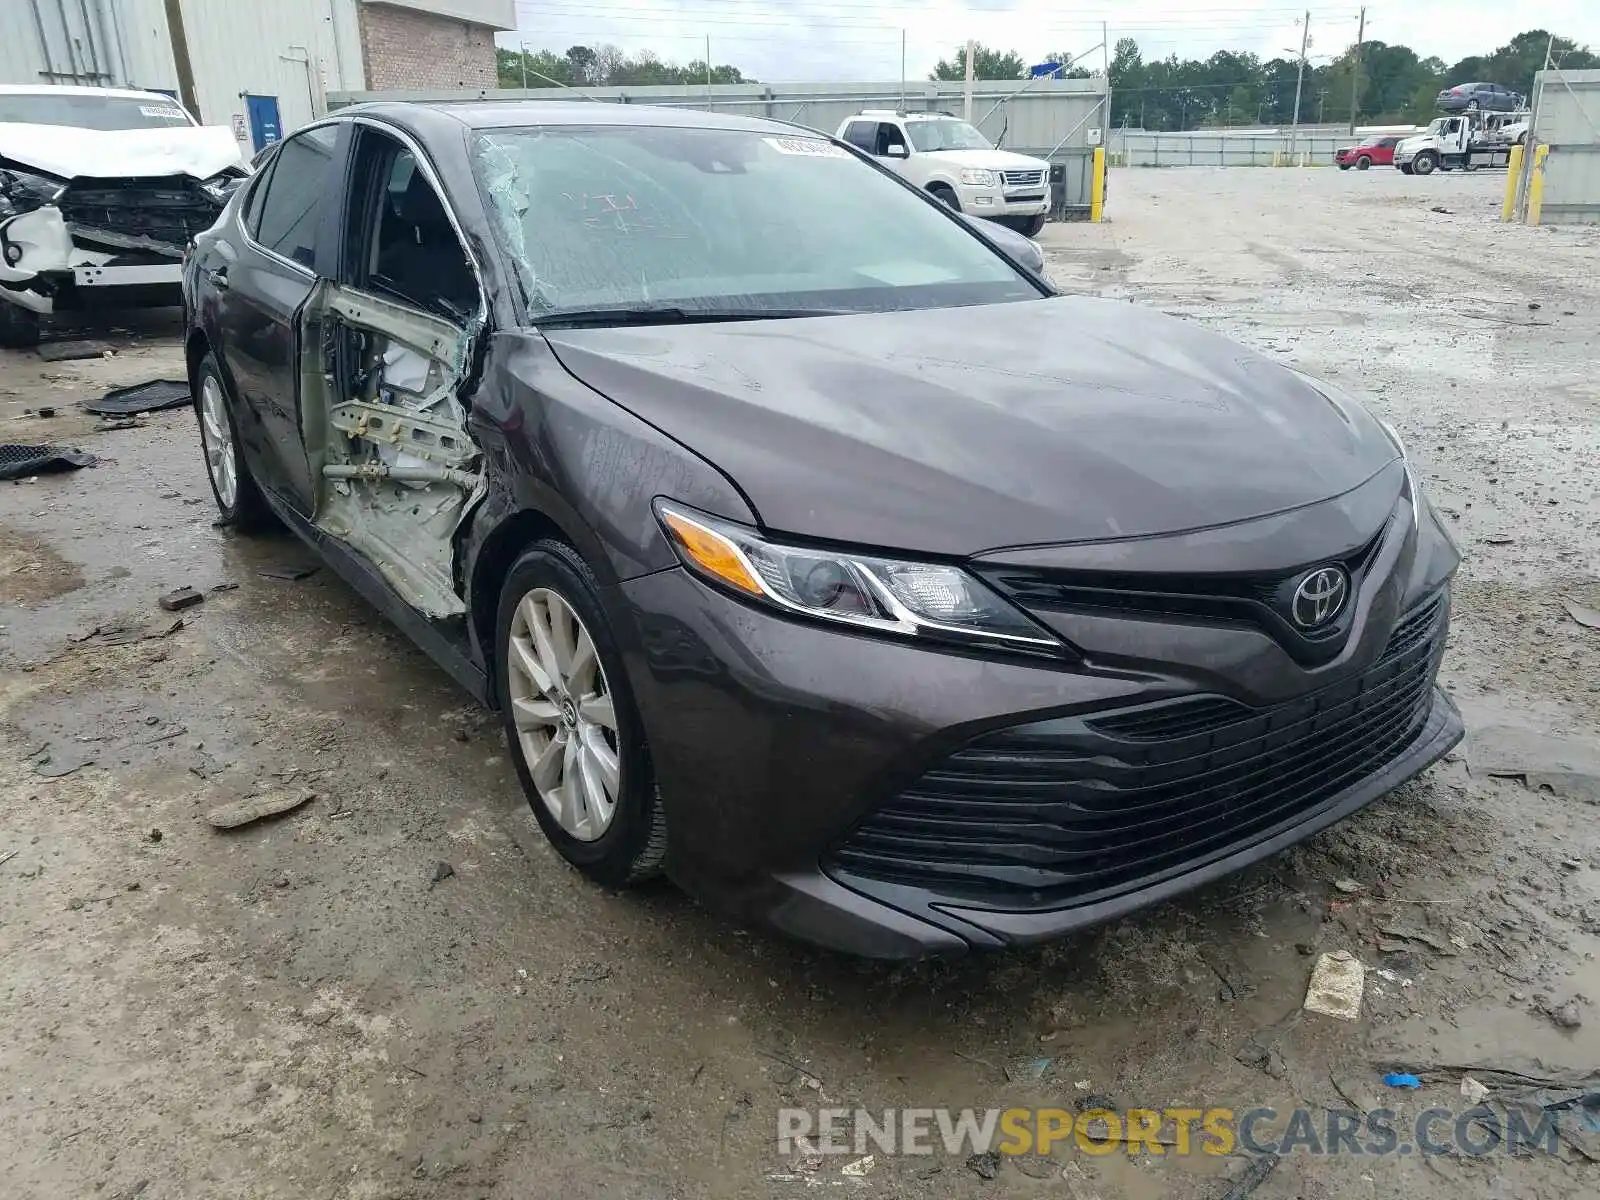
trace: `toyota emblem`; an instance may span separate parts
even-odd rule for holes
[[[1349,589],[1348,575],[1341,567],[1328,566],[1311,571],[1298,584],[1292,597],[1291,614],[1296,625],[1307,630],[1318,628],[1335,618],[1343,609]]]

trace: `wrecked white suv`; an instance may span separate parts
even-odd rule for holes
[[[25,347],[38,342],[41,316],[84,309],[173,305],[180,302],[181,260],[190,238],[214,223],[232,189],[248,173],[231,128],[198,126],[178,103],[161,93],[83,87],[27,85],[0,87],[0,346]]]

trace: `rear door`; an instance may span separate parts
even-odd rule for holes
[[[212,282],[226,289],[221,314],[223,350],[240,403],[240,435],[252,457],[263,469],[257,478],[302,514],[311,513],[314,491],[299,420],[298,394],[302,359],[297,317],[318,283],[319,273],[331,273],[338,234],[337,207],[345,148],[342,124],[320,126],[297,133],[282,142],[252,186],[241,220],[245,236],[234,261],[212,272]]]

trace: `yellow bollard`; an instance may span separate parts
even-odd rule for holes
[[[1501,219],[1505,223],[1513,220],[1518,185],[1520,180],[1524,147],[1519,143],[1511,147]]]
[[[1550,147],[1546,144],[1539,144],[1535,150],[1534,163],[1529,185],[1529,193],[1527,211],[1527,223],[1531,225],[1540,225],[1544,184],[1544,168]]]
[[[1106,166],[1106,155],[1103,147],[1096,147],[1093,151],[1090,208],[1090,222],[1101,222],[1103,218]]]

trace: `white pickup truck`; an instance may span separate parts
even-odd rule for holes
[[[1483,167],[1503,167],[1508,164],[1511,145],[1522,144],[1528,129],[1529,114],[1523,112],[1501,113],[1472,111],[1435,118],[1424,133],[1402,139],[1395,147],[1393,163],[1404,174],[1429,175],[1436,169],[1449,170],[1458,167],[1467,170]]]
[[[1044,160],[997,149],[971,124],[947,114],[865,110],[841,123],[835,136],[876,158],[898,174],[966,215],[994,219],[1031,238],[1043,228],[1049,208],[1049,164]]]

